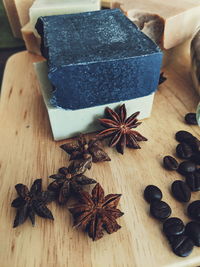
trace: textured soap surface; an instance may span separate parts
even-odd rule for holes
[[[54,108],[50,102],[52,91],[52,87],[48,79],[47,72],[48,68],[46,62],[39,62],[34,64],[34,68],[38,79],[39,85],[48,113],[54,139],[55,140],[60,140],[72,137],[77,135],[81,133],[87,133],[96,131],[102,129],[97,119],[103,117],[105,109],[108,106],[113,109],[114,109],[123,103],[125,103],[127,108],[128,116],[135,112],[140,111],[139,119],[141,119],[149,117],[151,113],[154,96],[154,93],[147,96],[130,100],[124,102],[120,102],[88,108],[75,110],[66,110],[59,108]]]
[[[100,0],[49,0],[35,0],[35,1],[29,11],[30,21],[33,28],[34,28],[38,18],[41,16],[46,16],[62,14],[67,14],[78,13],[82,12],[99,10],[100,8]]]
[[[121,4],[120,7],[123,12],[133,21],[138,25],[143,32],[152,38],[158,43],[166,49],[169,49],[178,45],[184,42],[188,39],[192,37],[200,23],[200,0],[169,0],[165,1],[157,0],[120,0]]]
[[[76,109],[90,107],[132,99],[145,96],[152,93],[156,90],[158,83],[162,58],[162,54],[159,48],[146,36],[128,19],[117,9],[69,15],[52,16],[39,18],[36,27],[42,38],[42,54],[47,58],[49,70],[48,77],[55,89],[51,101],[53,105],[67,109]]]

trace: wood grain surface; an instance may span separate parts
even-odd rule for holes
[[[149,205],[143,200],[143,191],[147,184],[154,184],[160,187],[163,192],[163,199],[169,203],[173,211],[172,215],[180,217],[185,222],[190,221],[186,215],[186,206],[174,200],[170,193],[170,185],[176,179],[183,179],[177,172],[166,172],[162,166],[162,158],[167,154],[174,155],[176,143],[173,135],[179,130],[188,130],[200,138],[200,128],[196,126],[189,126],[185,124],[183,118],[186,113],[195,111],[199,98],[193,88],[189,72],[188,53],[183,55],[182,50],[176,50],[177,61],[172,64],[165,72],[168,79],[159,89],[156,94],[155,101],[151,118],[143,121],[143,124],[137,129],[150,140],[142,144],[142,150],[133,150],[127,149],[124,156],[117,153],[114,149],[105,148],[112,159],[112,162],[94,164],[92,170],[88,171],[87,175],[99,181],[103,186],[106,193],[122,193],[120,209],[126,214],[118,220],[123,229],[111,235],[105,234],[104,238],[94,243],[84,233],[72,227],[72,218],[66,207],[59,207],[54,203],[49,205],[55,217],[54,222],[37,217],[36,226],[32,227],[30,221],[15,229],[12,228],[15,213],[15,209],[10,207],[11,201],[17,196],[14,187],[16,183],[24,183],[30,186],[34,179],[42,177],[44,188],[48,183],[48,176],[56,172],[58,168],[68,164],[68,157],[58,146],[66,141],[58,142],[53,141],[46,111],[33,70],[32,63],[40,60],[39,56],[34,56],[24,52],[14,55],[8,60],[3,81],[0,105],[0,177],[1,181],[0,190],[0,267],[7,267],[83,267],[121,267],[125,266],[129,267],[175,267],[184,266],[190,267],[200,265],[200,248],[195,248],[192,254],[186,258],[177,257],[172,253],[167,241],[163,235],[161,223],[149,216]],[[192,194],[192,200],[200,198],[200,192]]]

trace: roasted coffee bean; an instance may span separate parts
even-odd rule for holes
[[[185,143],[181,143],[177,145],[176,150],[177,156],[182,159],[190,159],[191,155],[192,157],[193,152],[190,146]]]
[[[193,218],[192,219],[200,222],[200,200],[196,200],[198,201],[195,201],[191,203],[190,204],[187,209],[187,210],[189,217]]]
[[[166,236],[170,244],[173,244],[174,240],[176,239],[178,235],[171,235],[167,236],[166,234]]]
[[[188,140],[193,138],[193,135],[190,133],[186,131],[181,130],[183,131],[178,131],[175,136],[176,140],[181,143],[182,142],[184,142]]]
[[[178,168],[178,163],[175,158],[174,158],[170,156],[165,156],[163,159],[163,163],[164,167],[168,170],[177,170]]]
[[[195,163],[194,163],[191,161],[185,161],[181,163],[180,164],[178,168],[178,172],[183,175],[187,175],[187,174],[195,171],[196,170],[196,166]]]
[[[196,172],[191,173],[186,176],[186,182],[187,184],[191,190],[191,191],[195,192],[193,191],[200,191],[200,172],[198,171],[194,171]]]
[[[177,180],[175,181],[174,181],[171,187],[172,193],[173,195],[178,201],[183,202],[189,202],[191,197],[191,191],[190,189],[187,185],[187,184],[182,181],[178,180]]]
[[[163,227],[163,231],[165,234],[165,235],[169,237],[169,236],[180,235],[184,233],[185,229],[185,227],[183,221],[181,219],[174,217],[172,217],[168,219],[164,222]]]
[[[144,196],[147,202],[149,202],[149,203],[156,200],[161,200],[162,198],[162,194],[161,190],[157,187],[153,185],[149,185],[145,188],[144,192]]]
[[[199,165],[200,165],[200,152],[198,152],[193,155],[192,156],[190,160],[195,163]]]
[[[186,226],[185,231],[189,238],[191,238],[195,245],[199,247],[200,247],[200,224],[197,222],[189,222]]]
[[[152,216],[159,220],[163,220],[167,218],[171,215],[171,209],[170,207],[166,202],[162,201],[153,201],[150,205],[150,212]]]
[[[192,151],[196,153],[196,152],[200,152],[200,141],[195,137],[192,138],[187,140],[186,139],[187,144],[192,148]]]
[[[193,241],[188,237],[183,235],[180,235],[173,239],[173,240],[171,244],[172,249],[175,254],[181,257],[185,257],[189,255],[192,252],[194,245]]]
[[[193,125],[197,125],[196,113],[189,113],[185,115],[185,120],[187,124]]]

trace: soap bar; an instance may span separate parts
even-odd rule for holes
[[[14,0],[3,0],[4,6],[8,17],[9,23],[11,27],[14,37],[21,38],[21,32],[20,30],[21,26],[20,24],[18,15],[16,7]]]
[[[44,17],[39,18],[36,28],[42,39],[42,55],[47,58],[49,70],[48,77],[54,88],[51,103],[55,106],[73,110],[123,101],[145,96],[151,94],[156,90],[158,83],[162,58],[162,54],[159,48],[146,36],[128,19],[117,9],[108,9],[99,11],[76,14]]]
[[[101,5],[100,4],[100,0],[48,0],[35,0],[35,1],[30,9],[29,13],[30,15],[30,21],[32,25],[33,29],[34,28],[38,18],[41,16],[46,16],[64,14],[78,13],[82,12],[99,10]]]
[[[32,27],[30,23],[28,23],[21,29],[22,33],[22,36],[24,40],[27,51],[34,54],[41,55],[40,48],[41,39],[39,36],[35,36],[34,32],[32,31]],[[162,50],[163,54],[162,67],[166,67],[173,59],[173,54],[171,50],[174,48],[167,50],[166,49]]]
[[[21,29],[22,27],[28,23],[29,19],[29,9],[33,3],[35,1],[33,0],[3,0],[3,1],[7,14],[12,31],[15,37],[20,38],[22,38]]]
[[[140,29],[157,43],[164,47],[165,49],[169,49],[183,42],[192,37],[200,23],[200,0],[169,0],[164,2],[159,0],[153,0],[149,1],[143,0],[121,0],[123,3],[119,6],[122,10],[132,21],[138,25]]]
[[[35,36],[34,32],[32,31],[32,27],[30,23],[28,23],[21,29],[22,33],[22,36],[24,40],[27,51],[34,54],[41,55],[40,47],[41,39],[39,36]],[[162,50],[163,53],[162,68],[167,66],[173,59],[173,54],[171,50],[174,48],[167,50],[166,49]]]
[[[101,3],[102,7],[107,8],[119,8],[121,3],[121,1],[124,1],[122,0],[117,0],[119,1],[115,0],[102,0]]]
[[[191,71],[192,77],[194,84],[195,88],[199,95],[200,95],[200,29],[195,35],[191,43]]]
[[[32,27],[30,23],[28,23],[21,29],[23,40],[24,40],[27,51],[31,53],[41,55],[40,48],[40,46],[41,40],[39,36],[35,36],[32,30]]]
[[[35,0],[3,0],[5,7],[9,20],[14,36],[20,38],[22,37],[21,32],[21,28],[26,25],[29,21],[29,10],[33,4]],[[62,0],[64,1],[56,0],[48,0],[44,1],[39,1],[41,2],[45,2],[49,5],[49,9],[52,2],[55,6],[50,9],[55,8],[59,2],[64,2],[71,3],[75,8],[75,3],[81,7],[77,9],[77,12],[89,11],[94,10],[100,9],[100,0]],[[91,7],[87,9],[89,1],[91,4],[96,9],[91,9]],[[62,9],[65,11],[60,14],[64,14],[66,10]],[[66,13],[70,13],[68,10]],[[39,9],[38,10],[40,13]],[[54,14],[56,13],[51,13]]]
[[[70,0],[60,0],[55,2],[54,0],[36,0],[33,5],[30,9],[30,19],[31,21],[24,26],[23,26],[21,30],[22,32],[22,36],[24,40],[26,48],[29,52],[40,55],[41,54],[40,49],[40,43],[41,41],[39,36],[34,29],[33,24],[35,27],[35,24],[39,16],[58,14],[65,14],[79,12],[94,10],[96,10],[100,9],[100,0],[78,0],[74,1]]]
[[[46,62],[40,62],[38,63],[34,63],[34,67],[39,84],[39,87],[42,93],[46,108],[48,113],[49,119],[51,126],[54,140],[61,140],[75,136],[76,136],[80,133],[87,133],[96,131],[101,129],[97,119],[103,117],[105,108],[108,106],[113,109],[117,107],[123,103],[125,103],[127,108],[128,116],[138,111],[140,111],[139,119],[150,117],[154,97],[154,93],[147,96],[123,102],[113,103],[108,105],[104,105],[90,108],[75,110],[66,110],[58,108],[53,107],[51,103],[50,103],[52,91],[53,89],[48,79],[47,73],[48,69]]]
[[[18,15],[21,27],[22,27],[28,23],[29,21],[29,10],[32,5],[34,1],[35,0],[14,0]]]

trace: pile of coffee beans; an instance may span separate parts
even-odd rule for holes
[[[177,181],[172,186],[172,193],[176,199],[182,202],[188,202],[190,199],[189,195],[191,195],[190,191],[193,192],[200,191],[200,140],[187,131],[178,131],[175,136],[176,139],[179,143],[176,148],[176,154],[179,159],[184,160],[179,164],[174,157],[168,155],[163,158],[163,165],[166,169],[171,171],[175,170],[179,173],[185,177],[185,182]],[[187,197],[182,195],[187,194]],[[176,193],[178,189],[179,193]]]
[[[150,214],[155,218],[163,223],[163,232],[168,240],[173,252],[178,256],[183,257],[190,255],[195,245],[200,247],[200,224],[196,222],[190,222],[185,226],[182,220],[178,218],[174,217],[168,218],[171,214],[171,207],[165,202],[161,200],[163,195],[160,189],[154,185],[148,185],[144,191],[144,197],[147,202],[150,203]],[[194,216],[195,210],[200,203],[197,204],[191,208],[191,212]]]
[[[200,140],[187,131],[178,131],[175,136],[176,139],[179,143],[176,148],[176,153],[177,157],[183,161],[179,163],[175,158],[169,155],[163,158],[163,166],[168,170],[172,171],[176,171],[184,177],[184,181],[180,180],[174,181],[171,186],[171,191],[174,198],[178,201],[184,203],[188,203],[191,198],[191,192],[195,192],[200,191]],[[163,231],[168,239],[171,245],[173,251],[176,255],[184,257],[189,255],[192,251],[194,245],[200,247],[200,199],[189,204],[187,208],[187,214],[193,221],[189,222],[185,227],[183,223],[180,218],[170,218],[165,221],[163,225]],[[185,121],[189,124],[196,125],[196,114],[190,113],[185,116]]]

